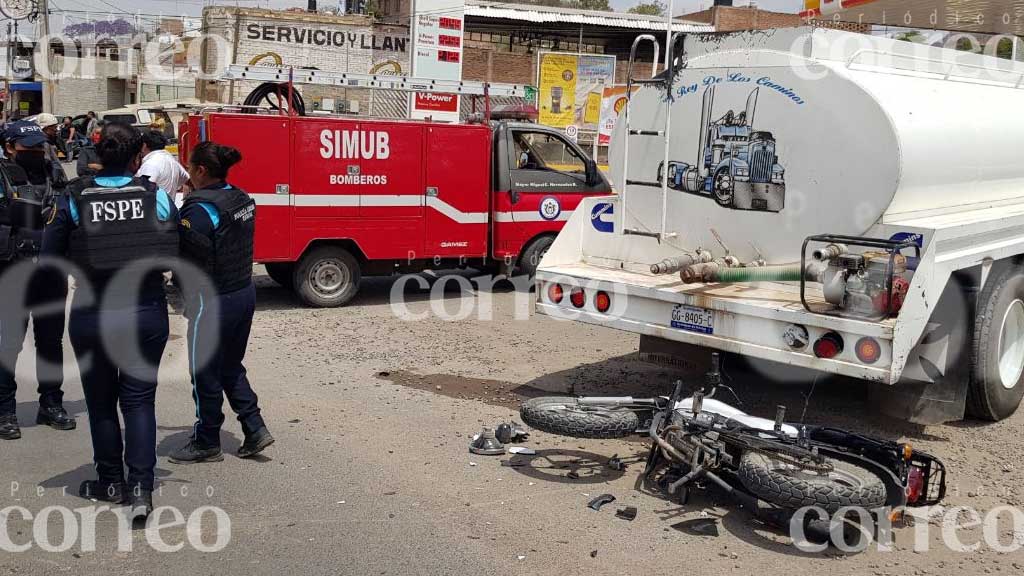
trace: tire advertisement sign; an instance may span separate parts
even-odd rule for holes
[[[626,88],[622,86],[604,88],[601,99],[600,110],[600,119],[598,128],[599,138],[598,145],[603,146],[610,145],[611,137],[619,117],[624,109],[627,102],[626,92]],[[636,88],[632,89],[635,93]]]
[[[562,129],[571,125],[578,125],[582,130],[595,131],[600,119],[598,102],[603,87],[614,82],[616,60],[614,56],[569,54],[549,52],[541,52],[538,59],[539,111],[539,123]]]

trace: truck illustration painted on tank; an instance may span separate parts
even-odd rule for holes
[[[697,159],[696,165],[680,162],[669,162],[667,175],[669,188],[689,193],[710,196],[723,207],[742,210],[781,212],[785,203],[785,169],[780,165],[776,150],[776,142],[771,132],[754,130],[754,124],[759,88],[755,88],[748,97],[745,111],[737,113],[731,109],[715,122],[711,120],[713,114],[716,86],[712,85],[704,92]],[[659,181],[663,174],[664,166],[659,166]]]

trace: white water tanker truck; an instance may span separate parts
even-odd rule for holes
[[[971,416],[998,421],[1014,413],[1024,394],[1024,199],[1024,67],[1006,60],[833,30],[797,29],[722,35],[676,37],[672,72],[639,83],[613,136],[611,157],[616,196],[584,199],[542,261],[537,274],[538,312],[641,334],[641,351],[704,348],[871,381],[882,411],[916,422],[935,423]]]

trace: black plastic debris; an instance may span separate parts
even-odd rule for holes
[[[495,429],[495,436],[502,444],[507,444],[524,440],[530,435],[520,424],[513,422],[507,423],[500,423]]]
[[[590,552],[590,557],[595,559],[598,554],[598,550],[594,550]]]
[[[494,431],[488,427],[484,427],[481,432],[471,443],[469,447],[470,452],[480,455],[501,455],[505,454],[505,448],[503,444],[496,439]]]
[[[677,523],[671,526],[674,530],[691,535],[717,537],[719,536],[718,523],[717,519],[703,518],[698,518]]]
[[[607,468],[618,471],[625,471],[627,468],[627,466],[616,454],[611,457],[607,463]]]
[[[587,506],[592,509],[596,511],[600,511],[601,507],[612,502],[616,500],[615,496],[608,494],[602,494],[589,502]]]
[[[566,476],[566,478],[574,480],[580,478],[580,476],[577,472],[573,471],[570,471]]]
[[[638,508],[630,506],[617,510],[616,517],[630,521],[633,521],[636,517],[638,513]]]

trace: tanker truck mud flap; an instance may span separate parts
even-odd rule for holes
[[[948,282],[922,338],[910,352],[899,383],[895,385],[873,385],[871,391],[871,401],[883,414],[919,424],[931,425],[960,420],[964,417],[971,367],[968,351],[973,323],[970,311],[974,309],[973,294],[953,276]]]

